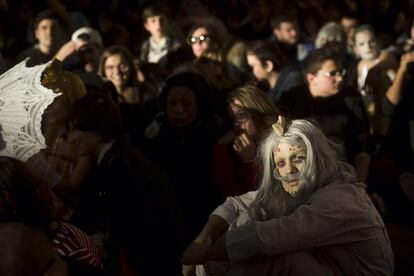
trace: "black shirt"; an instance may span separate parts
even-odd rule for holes
[[[368,122],[362,100],[361,95],[352,89],[345,87],[337,94],[329,97],[312,97],[308,87],[304,85],[293,89],[283,94],[279,102],[279,106],[284,113],[293,119],[313,119],[319,126],[327,137],[333,141],[344,146],[345,148],[348,160],[352,160],[355,155],[359,153],[368,151],[368,139],[369,135]]]

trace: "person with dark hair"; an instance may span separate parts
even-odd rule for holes
[[[119,102],[124,102],[130,104],[137,104],[144,106],[147,102],[152,100],[155,96],[144,84],[139,82],[137,78],[137,75],[132,55],[127,48],[119,45],[115,45],[106,49],[101,56],[98,72],[99,75],[111,81],[114,85],[118,93]]]
[[[159,112],[159,105],[157,97],[157,92],[155,88],[147,82],[140,82],[137,78],[137,74],[132,55],[127,48],[119,45],[115,45],[106,49],[102,54],[99,67],[98,74],[104,78],[109,80],[116,88],[119,106],[121,110],[125,124],[131,136],[133,146],[143,149],[143,133],[146,126],[154,115]]]
[[[201,75],[209,82],[213,84],[220,91],[221,95],[216,99],[219,105],[223,105],[225,96],[221,97],[233,89],[242,82],[242,73],[232,64],[227,62],[225,55],[225,37],[227,30],[221,29],[217,25],[212,22],[207,21],[195,24],[190,29],[187,36],[187,41],[191,48],[191,53],[192,59],[187,63],[182,66],[177,66],[175,72],[180,71],[191,71]]]
[[[270,39],[273,41],[277,42],[280,47],[282,52],[291,63],[295,63],[302,62],[306,56],[314,47],[312,43],[307,43],[302,41],[298,22],[294,16],[286,11],[285,12],[281,12],[271,17],[270,22],[272,29],[273,33]]]
[[[210,55],[214,55],[213,59],[220,61],[224,60],[223,51],[223,44],[218,35],[218,33],[211,24],[204,23],[200,23],[191,27],[190,31],[188,33],[187,40],[191,47],[195,58],[200,58],[208,48]]]
[[[307,84],[293,89],[283,95],[279,102],[279,107],[281,111],[293,118],[313,118],[319,125],[327,137],[344,146],[347,160],[356,167],[359,182],[360,181],[367,181],[370,158],[368,146],[368,122],[362,100],[361,95],[349,87],[343,87],[343,82],[344,72],[340,57],[335,51],[331,51],[327,49],[319,49],[309,54],[304,63],[304,73]]]
[[[43,64],[51,60],[58,51],[62,45],[64,41],[64,36],[62,20],[61,19],[56,12],[49,10],[44,10],[37,15],[34,21],[33,29],[37,43],[29,48],[26,49],[17,56],[16,63],[17,63],[23,60],[28,57],[31,57],[27,64],[30,66],[38,65],[39,64]]]
[[[301,71],[293,65],[289,65],[279,47],[274,42],[257,42],[247,49],[246,55],[248,64],[252,69],[253,74],[258,81],[265,81],[269,86],[267,94],[272,101],[276,104],[283,93],[288,90],[300,85],[304,83]]]
[[[160,96],[160,101],[163,112],[156,116],[153,123],[147,128],[146,135],[150,140],[153,157],[166,172],[176,192],[179,206],[183,210],[185,246],[196,236],[197,227],[201,226],[218,201],[218,196],[211,178],[211,163],[212,147],[218,136],[218,131],[216,123],[213,89],[202,76],[192,73],[184,72],[173,75],[165,81]]]
[[[143,9],[142,16],[144,26],[150,35],[148,39],[144,41],[141,47],[140,58],[140,62],[144,63],[157,64],[162,67],[167,68],[171,67],[169,57],[183,45],[177,38],[166,34],[167,14],[162,5],[158,4],[152,4]]]
[[[394,258],[387,232],[383,220],[364,189],[364,185],[358,182],[354,168],[342,160],[338,151],[338,146],[331,141],[311,122],[304,120],[295,120],[288,122],[279,116],[278,122],[273,124],[260,146],[259,155],[263,171],[259,188],[255,191],[250,192],[237,197],[230,197],[212,213],[207,223],[197,238],[187,249],[183,256],[182,262],[187,265],[182,269],[186,272],[199,263],[196,272],[208,271],[208,275],[351,275],[392,275],[394,271]]]
[[[341,24],[345,32],[347,39],[347,45],[348,53],[353,55],[354,39],[353,41],[354,32],[355,28],[359,25],[360,18],[358,14],[355,12],[347,12],[342,15],[341,20]]]
[[[121,114],[116,105],[107,96],[90,94],[77,101],[70,110],[69,117],[69,140],[77,149],[80,155],[85,154],[92,154],[96,157],[97,165],[89,180],[80,187],[78,204],[74,208],[72,221],[82,229],[91,234],[104,236],[103,241],[108,251],[107,262],[110,272],[116,275],[123,269],[125,264],[139,275],[162,275],[167,273],[171,275],[179,275],[178,256],[180,248],[179,215],[175,205],[175,197],[171,191],[164,176],[143,154],[129,145],[124,134],[124,127]],[[158,265],[161,259],[163,266]]]

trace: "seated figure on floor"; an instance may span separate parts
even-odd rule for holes
[[[337,154],[337,146],[328,140],[316,126],[305,120],[294,120],[286,123],[281,117],[259,147],[263,170],[261,184],[257,191],[250,192],[238,197],[230,197],[212,213],[207,224],[193,243],[187,249],[182,258],[184,275],[189,275],[195,271],[201,276],[207,271],[209,275],[355,275],[359,274],[392,275],[394,270],[393,255],[384,223],[364,189],[364,185],[357,182],[354,169],[349,165],[341,161]],[[193,267],[198,264],[205,265]]]

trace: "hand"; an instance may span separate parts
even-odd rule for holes
[[[400,68],[398,68],[404,72],[405,72],[409,63],[414,62],[414,51],[406,53],[401,56],[400,64]]]
[[[242,133],[242,134],[235,138],[233,146],[233,148],[238,154],[242,162],[248,162],[254,160],[256,152],[256,144],[253,139],[253,138],[246,134],[247,133]]]
[[[191,265],[202,264],[209,260],[207,258],[208,255],[208,251],[211,245],[206,244],[202,243],[192,242],[187,248],[183,255],[182,259],[182,263],[186,265]]]
[[[61,47],[55,56],[58,60],[63,61],[69,56],[77,51],[78,47],[78,46],[77,42],[71,41],[69,41]]]
[[[196,276],[196,269],[195,265],[183,265],[182,268],[182,274],[185,276]]]

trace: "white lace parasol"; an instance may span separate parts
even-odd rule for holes
[[[45,139],[41,131],[41,126],[42,116],[46,108],[53,102],[54,98],[60,95],[45,87],[41,83],[42,74],[45,69],[50,63],[31,67],[26,66],[26,60],[18,64],[0,76],[0,155],[10,156],[26,162],[30,157],[46,147],[45,143]]]

